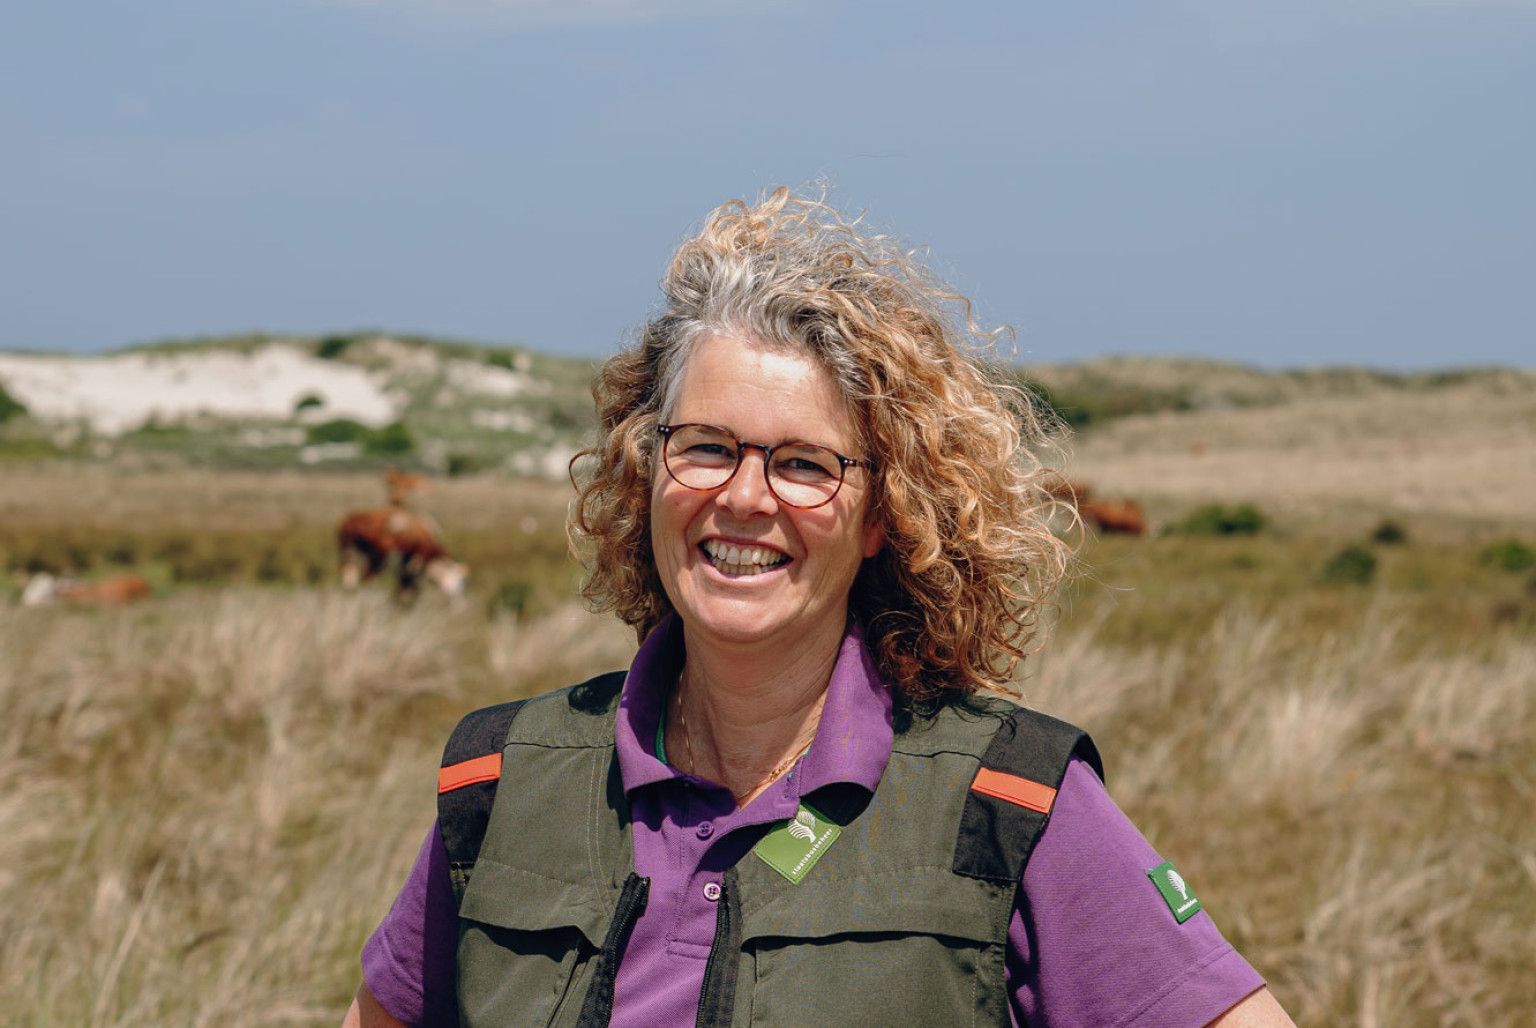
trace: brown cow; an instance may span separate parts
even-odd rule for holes
[[[153,591],[147,581],[138,575],[126,574],[90,582],[64,578],[57,578],[45,572],[35,575],[27,584],[22,596],[22,605],[37,606],[55,602],[78,606],[107,607],[123,606],[150,597]]]
[[[393,563],[396,576],[396,595],[404,599],[417,593],[421,577],[426,577],[451,598],[463,598],[468,570],[448,555],[437,527],[426,515],[399,507],[355,511],[346,515],[338,526],[337,535],[342,585],[350,589],[375,576]]]
[[[1079,504],[1079,513],[1084,521],[1092,524],[1105,534],[1117,533],[1141,536],[1146,533],[1146,525],[1142,509],[1133,501],[1101,501],[1085,501]]]

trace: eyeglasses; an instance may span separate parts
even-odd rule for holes
[[[768,488],[780,502],[805,510],[826,505],[837,495],[849,467],[873,468],[871,462],[845,456],[822,445],[791,441],[772,446],[739,441],[729,430],[709,425],[691,423],[656,426],[663,439],[663,462],[670,477],[686,488],[702,491],[718,489],[731,480],[740,467],[746,449],[762,450]]]

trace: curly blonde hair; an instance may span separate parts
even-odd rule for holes
[[[782,186],[754,205],[735,199],[712,211],[699,233],[681,244],[663,282],[665,308],[644,326],[638,343],[604,362],[593,387],[599,421],[597,441],[571,461],[578,493],[571,520],[589,572],[582,591],[596,610],[614,612],[643,638],[672,608],[657,573],[648,532],[656,426],[665,421],[691,349],[702,337],[731,334],[808,354],[826,369],[846,398],[875,469],[866,516],[883,530],[886,545],[859,570],[849,602],[887,682],[909,701],[1009,687],[1016,665],[1030,652],[1051,595],[1064,574],[1070,549],[1048,528],[1052,500],[1041,487],[1042,467],[1035,450],[1050,438],[1032,403],[982,358],[991,336],[976,329],[968,301],[947,288],[889,237],[866,233],[821,200],[797,196]]]

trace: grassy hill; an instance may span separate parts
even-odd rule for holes
[[[590,361],[557,357],[522,348],[378,331],[310,337],[246,335],[156,341],[91,356],[0,353],[0,460],[75,459],[164,467],[191,465],[254,469],[316,465],[358,469],[390,465],[451,475],[493,470],[555,474],[591,428]],[[1491,418],[1536,425],[1536,372],[1494,368],[1398,373],[1346,367],[1272,371],[1212,360],[1119,357],[1056,365],[1015,365],[1003,370],[1082,439],[1093,439],[1109,428],[1157,442],[1139,419],[1156,418],[1160,430],[1180,415],[1190,435],[1220,436],[1207,427],[1238,412],[1287,410],[1297,424],[1329,425],[1347,409],[1376,436],[1422,426],[1442,416],[1443,428],[1461,430],[1465,414],[1481,429]],[[1248,413],[1239,422],[1264,425],[1265,418]]]
[[[1280,406],[1303,401],[1357,401],[1383,397],[1433,396],[1447,392],[1473,390],[1499,394],[1536,392],[1536,373],[1506,368],[1465,368],[1403,373],[1344,366],[1269,371],[1231,362],[1186,358],[1138,357],[1109,357],[1067,364],[1017,366],[1015,377],[1074,429],[1090,428],[1120,417],[1163,412],[1212,411]]]
[[[541,474],[563,464],[591,424],[590,363],[520,349],[422,337],[361,333],[320,337],[239,336],[165,341],[129,347],[98,356],[0,355],[0,384],[10,401],[0,398],[0,458],[111,461],[137,466],[201,465],[228,468],[272,468],[323,464],[343,468],[394,466],[451,475],[494,469]]]

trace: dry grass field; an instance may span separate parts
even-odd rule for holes
[[[1077,443],[1069,468],[1106,494],[1141,498],[1158,525],[1172,524],[1200,502],[1255,502],[1271,520],[1259,535],[1088,539],[1051,642],[1022,678],[1030,702],[1088,726],[1105,752],[1111,791],[1157,846],[1177,863],[1212,914],[1302,1025],[1526,1025],[1536,1004],[1536,589],[1532,571],[1487,564],[1484,547],[1508,536],[1536,545],[1536,408],[1529,399],[1448,397],[1440,409],[1294,405],[1126,418]],[[357,980],[357,950],[391,898],[432,815],[434,771],[442,739],[463,710],[624,665],[634,639],[568,602],[572,570],[559,562],[564,488],[489,478],[438,483],[422,500],[476,564],[475,602],[456,609],[431,596],[402,609],[377,591],[348,596],[311,577],[342,509],[377,502],[374,481],[347,476],[0,468],[0,559],[16,567],[78,560],[158,570],[156,598],[120,611],[0,608],[0,1021],[31,1025],[335,1024]],[[185,535],[262,553],[290,545],[294,577],[237,561],[200,583],[183,555]],[[1374,555],[1375,572],[1331,581],[1322,568],[1349,543]],[[510,581],[546,598],[518,615],[489,601]],[[1365,537],[1385,517],[1401,526],[1405,542],[1372,544]]]
[[[1508,377],[1449,386],[1431,391],[1369,390],[1342,396],[1303,395],[1277,405],[1171,412],[1125,418],[1099,428],[1075,447],[1075,471],[1110,490],[1144,498],[1242,497],[1301,521],[1352,508],[1372,515],[1454,519],[1465,526],[1510,529],[1536,522],[1536,375],[1509,373]]]

